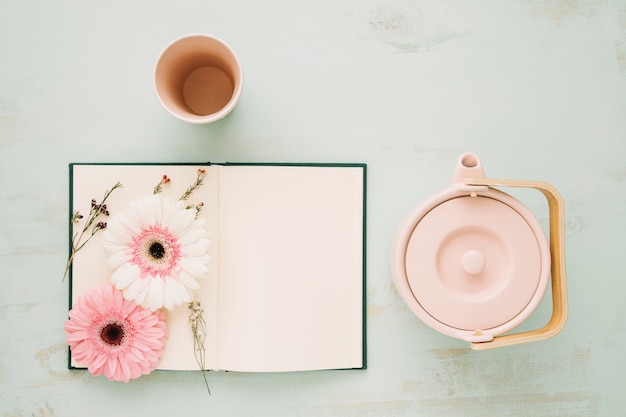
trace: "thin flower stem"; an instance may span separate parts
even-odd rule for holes
[[[200,168],[197,172],[197,176],[195,181],[193,185],[192,185],[183,193],[179,199],[180,200],[187,200],[196,189],[202,185],[203,185],[203,180],[205,176],[206,171],[204,169]]]
[[[193,301],[188,304],[189,311],[190,309],[189,319],[194,341],[194,356],[201,372],[209,395],[211,395],[210,389],[206,375],[205,358],[205,343],[207,332],[207,328],[206,323],[202,315],[204,311],[201,307],[199,301]]]
[[[100,205],[92,198],[89,215],[80,233],[76,233],[72,238],[72,251],[67,261],[66,266],[61,282],[63,282],[68,273],[77,252],[84,247],[87,242],[100,230],[106,227],[106,222],[99,222],[94,225],[94,223],[100,215],[108,215],[109,213],[105,203],[113,191],[124,186],[118,181],[114,186],[104,192]],[[73,224],[78,222],[83,216],[77,211],[72,214],[71,223]],[[91,230],[89,235],[85,241],[82,240],[86,232],[91,229]]]
[[[90,236],[81,244],[76,248],[74,252],[76,252],[85,246],[86,242],[87,244],[99,229],[105,228],[104,224],[104,222],[102,226],[94,227]]]
[[[154,188],[153,190],[153,194],[157,194],[163,191],[163,184],[166,184],[170,182],[172,180],[165,174],[164,174],[161,179]]]
[[[209,395],[211,395],[211,391],[208,382],[206,374],[205,357],[205,342],[207,335],[207,328],[206,323],[203,317],[203,310],[199,301],[192,301],[187,305],[190,311],[189,320],[193,336],[194,344],[194,356],[201,372]],[[202,185],[206,172],[203,168],[197,169],[197,176],[195,182],[180,196],[179,201],[183,201],[188,199],[196,189]],[[196,218],[205,203],[200,203],[196,205],[188,204],[185,209],[196,208]]]

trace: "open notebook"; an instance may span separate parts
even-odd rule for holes
[[[119,181],[124,186],[112,193],[106,203],[111,216],[126,211],[130,203],[153,193],[154,186],[165,174],[168,179],[160,194],[176,200],[196,178],[198,170],[204,170],[203,181],[189,199],[191,205],[201,205],[196,218],[204,219],[210,240],[210,269],[194,293],[203,308],[208,331],[205,346],[206,369],[251,372],[268,372],[366,368],[364,295],[365,285],[365,164],[70,164],[70,202],[72,211],[88,212],[91,200]],[[112,272],[107,253],[103,249],[103,234],[99,233],[74,258],[70,276],[70,308],[87,290],[110,282]],[[198,370],[186,305],[179,305],[166,312],[168,335],[158,369]],[[70,354],[70,367],[85,367],[72,359]]]

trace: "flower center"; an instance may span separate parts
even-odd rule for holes
[[[148,249],[150,256],[155,259],[159,260],[163,258],[165,254],[165,247],[160,242],[156,241],[155,241],[150,244],[150,245]]]
[[[120,323],[116,322],[112,322],[105,325],[100,332],[100,336],[102,341],[107,344],[111,346],[120,346],[124,339],[126,334],[124,328]]]
[[[141,276],[163,277],[171,274],[172,270],[177,267],[181,257],[180,248],[181,246],[177,239],[168,229],[161,226],[158,223],[144,229],[138,234],[134,236],[130,246],[132,253],[132,262],[140,268]]]

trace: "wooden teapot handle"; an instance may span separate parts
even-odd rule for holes
[[[552,312],[551,318],[544,327],[526,332],[496,336],[493,340],[486,342],[471,342],[471,348],[475,350],[483,350],[542,340],[555,336],[561,331],[565,324],[567,317],[567,300],[564,245],[564,206],[562,198],[558,191],[550,184],[537,181],[513,180],[507,180],[484,178],[465,178],[465,184],[475,186],[533,188],[542,192],[548,201],[549,211],[549,222],[551,266]]]

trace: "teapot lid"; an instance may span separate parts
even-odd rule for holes
[[[466,186],[463,180],[469,177],[485,177],[480,162],[474,154],[464,154],[459,159],[451,187],[420,206],[403,226],[399,237],[401,249],[399,253],[401,266],[397,279],[405,281],[399,287],[401,294],[415,313],[433,328],[456,337],[472,341],[486,341],[514,327],[526,318],[537,305],[544,293],[549,279],[550,259],[548,244],[543,230],[531,212],[517,200],[506,193],[487,187]]]

